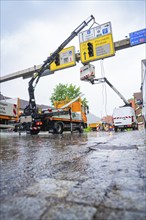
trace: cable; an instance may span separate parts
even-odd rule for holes
[[[105,113],[106,117],[107,115],[107,95],[106,84],[104,83],[102,83],[102,94],[103,102],[103,106]],[[100,61],[101,71],[101,75],[103,79],[105,76],[105,72],[103,62],[103,60]]]
[[[89,29],[91,29],[94,24],[97,24],[99,26],[101,25],[94,20],[93,24],[91,25]]]
[[[94,23],[98,25],[99,26],[101,25],[95,21]]]

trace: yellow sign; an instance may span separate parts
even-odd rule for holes
[[[81,62],[83,63],[87,63],[91,61],[93,61],[115,55],[114,45],[112,37],[112,34],[107,34],[107,35],[92,39],[89,40],[80,44],[80,48]]]
[[[55,71],[66,68],[73,66],[77,65],[76,64],[75,53],[75,48],[73,45],[72,47],[64,48],[59,54],[54,62],[50,65],[50,69],[51,71]]]

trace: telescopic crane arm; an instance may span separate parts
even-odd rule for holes
[[[128,106],[130,105],[130,104],[118,90],[108,81],[106,77],[102,77],[104,78],[93,79],[89,81],[93,84],[95,84],[94,81],[97,81],[97,83],[101,83],[106,82],[119,96],[123,101],[127,107]]]
[[[91,15],[91,16],[80,24],[71,34],[56,50],[52,53],[50,57],[49,57],[45,60],[43,65],[40,68],[33,76],[29,82],[28,92],[29,94],[29,105],[24,109],[24,113],[27,114],[32,114],[36,113],[36,104],[35,100],[34,91],[35,87],[39,80],[42,74],[45,70],[50,68],[50,64],[54,61],[59,52],[75,37],[79,32],[93,20],[95,23],[95,19],[93,15]],[[34,81],[36,81],[35,86],[33,86]]]

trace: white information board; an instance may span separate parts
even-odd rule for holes
[[[111,22],[107,22],[107,23],[97,26],[88,30],[84,31],[80,33],[79,34],[79,42],[82,43],[92,39],[96,38],[112,33],[111,24]]]

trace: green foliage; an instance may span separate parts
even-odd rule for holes
[[[60,84],[55,87],[57,88],[54,88],[54,90],[50,99],[51,100],[51,104],[54,105],[54,102],[57,101],[65,100],[67,97],[70,101],[71,100],[75,98],[80,95],[81,95],[80,87],[73,86],[72,84],[68,85],[69,84],[64,84],[58,83]],[[87,105],[87,101],[85,97],[82,101],[83,105]]]
[[[88,127],[84,129],[84,132],[91,132],[93,130],[89,127]]]
[[[88,102],[86,98],[83,98],[82,101],[82,105],[84,106],[88,106]]]

